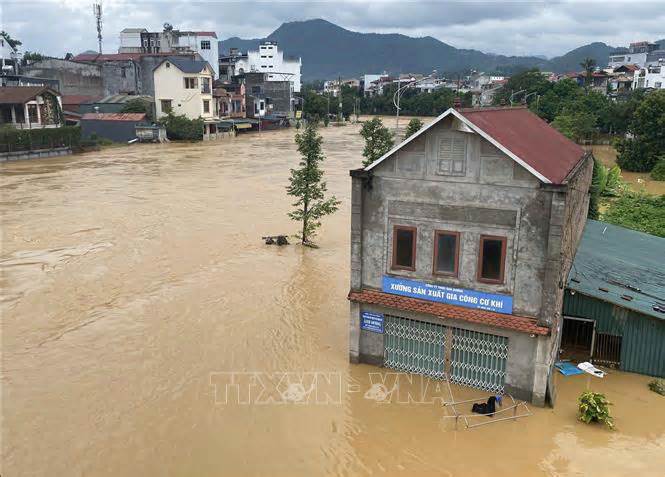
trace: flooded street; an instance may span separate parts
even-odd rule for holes
[[[336,214],[323,220],[317,248],[266,246],[261,235],[295,233],[298,227],[286,217],[293,199],[285,194],[290,169],[299,161],[291,130],[249,134],[212,143],[123,146],[70,157],[0,164],[2,324],[2,476],[219,476],[407,475],[492,476],[662,476],[665,468],[665,398],[647,390],[648,377],[612,371],[604,380],[588,376],[558,377],[559,393],[556,409],[534,409],[531,417],[456,432],[440,404],[402,401],[393,395],[381,403],[366,392],[382,379],[390,382],[389,370],[348,363],[350,169],[360,166],[362,145],[356,124],[323,130],[327,187],[343,203]],[[576,422],[576,398],[585,388],[605,393],[614,404],[616,432]],[[447,389],[435,389],[436,382],[417,378],[411,384],[401,379],[399,395],[447,397]],[[454,386],[455,399],[466,399],[483,393]],[[294,401],[282,398],[287,390]]]

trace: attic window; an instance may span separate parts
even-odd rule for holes
[[[170,68],[170,66],[171,66],[169,62],[166,62],[166,68]]]
[[[466,176],[466,137],[445,136],[439,139],[438,143],[437,160],[437,175],[462,176]]]

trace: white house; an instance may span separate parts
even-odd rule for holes
[[[216,33],[212,31],[182,31],[174,29],[170,24],[165,24],[163,32],[150,32],[144,28],[125,28],[120,33],[120,46],[117,53],[175,53],[196,52],[210,64],[215,74],[215,78],[219,78],[218,51],[218,42]]]
[[[276,43],[267,41],[260,44],[258,50],[248,51],[246,56],[239,57],[235,63],[235,74],[240,74],[250,72],[256,72],[267,73],[267,81],[290,81],[293,85],[293,92],[300,92],[301,88],[301,69],[302,63],[301,58],[285,58],[283,51],[279,49]]]
[[[207,61],[192,59],[184,57],[166,57],[154,70],[155,104],[157,118],[164,116],[170,111],[177,115],[184,115],[190,119],[202,118],[205,123],[204,136],[216,133],[216,125],[219,119],[216,115],[213,100],[213,69]]]
[[[633,89],[644,88],[661,89],[665,89],[665,61],[659,64],[654,64],[635,72],[633,78]]]
[[[647,63],[647,59],[649,55],[659,49],[659,45],[657,44],[645,41],[631,43],[627,52],[612,52],[609,56],[608,66],[613,69],[614,69],[623,65],[635,64],[643,68]]]

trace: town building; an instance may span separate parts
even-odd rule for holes
[[[148,124],[147,123],[146,113],[84,113],[80,119],[81,133],[82,137],[87,138],[94,136],[101,138],[105,138],[115,142],[127,142],[137,138],[136,127]]]
[[[62,109],[61,96],[57,91],[45,86],[25,86],[13,87],[0,87],[0,125],[6,125],[21,129],[51,128],[62,126]]]
[[[360,82],[360,86],[361,92],[363,96],[369,96],[369,92],[372,87],[372,84],[382,78],[388,78],[388,75],[385,73],[381,74],[366,74],[362,76]]]
[[[301,88],[301,70],[302,62],[300,58],[287,57],[275,42],[264,41],[258,46],[258,50],[249,50],[246,55],[239,55],[233,59],[234,74],[238,75],[251,72],[267,73],[266,81],[290,81],[293,86],[293,92],[300,92]],[[230,60],[224,60],[224,66],[229,66]]]
[[[210,64],[214,71],[215,77],[219,77],[218,55],[219,57],[217,34],[212,31],[183,31],[174,29],[172,25],[166,23],[162,32],[150,32],[144,28],[126,28],[120,32],[120,46],[117,53],[181,54],[196,53]]]
[[[155,100],[156,117],[160,118],[171,112],[177,115],[184,115],[190,119],[202,118],[204,122],[204,139],[207,135],[216,134],[219,118],[215,116],[212,87],[214,71],[207,61],[173,56],[165,58],[154,70]]]
[[[507,393],[540,405],[556,396],[551,373],[557,356],[564,286],[582,232],[588,208],[588,191],[593,167],[591,155],[525,108],[489,108],[449,110],[364,169],[352,170],[351,229],[350,360],[428,375],[495,393]]]
[[[643,68],[647,63],[647,57],[652,56],[651,54],[660,50],[660,45],[646,41],[642,41],[638,42],[630,43],[628,50],[624,49],[610,53],[609,57],[608,66],[613,69],[626,64],[635,64]]]
[[[262,118],[272,116],[277,116],[285,118],[292,118],[294,114],[294,104],[295,100],[292,89],[292,84],[289,80],[279,81],[271,80],[268,73],[254,72],[249,72],[237,76],[236,80],[244,84],[245,92],[245,97],[246,117],[251,118]]]
[[[665,378],[665,270],[663,263],[665,239],[602,222],[589,220],[586,225],[583,236],[568,277],[563,304],[563,328],[561,342],[561,356],[575,361],[586,361],[627,371]]]
[[[665,59],[660,63],[655,63],[647,66],[634,73],[632,85],[633,89],[643,88],[652,89],[665,89]]]

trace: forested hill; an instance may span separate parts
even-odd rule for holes
[[[231,38],[220,42],[220,52],[228,52],[233,46],[243,51],[256,48],[262,40],[276,41],[287,55],[303,58],[303,80],[328,79],[338,77],[356,77],[365,73],[397,72],[429,73],[434,69],[447,74],[462,72],[472,69],[484,71],[503,71],[507,73],[527,67],[537,67],[544,70],[562,73],[580,69],[579,63],[587,57],[592,57],[600,67],[606,64],[609,52],[618,49],[603,43],[597,42],[577,48],[561,56],[548,60],[534,56],[509,56],[490,54],[471,49],[459,49],[432,37],[415,38],[399,34],[360,33],[348,30],[322,19],[284,23],[266,38],[249,39]]]

